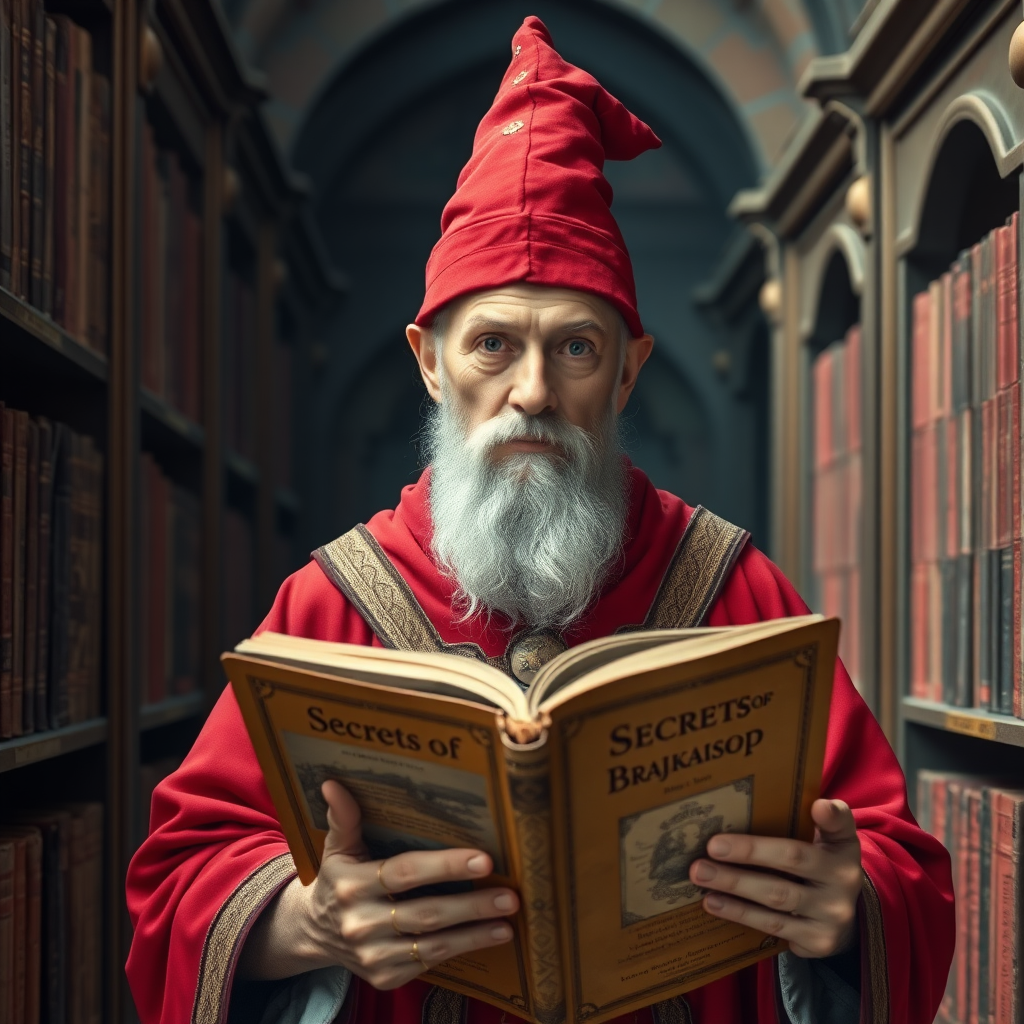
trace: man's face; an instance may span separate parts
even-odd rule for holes
[[[457,405],[468,435],[481,425],[512,410],[530,415],[554,414],[589,432],[596,432],[612,404],[621,413],[634,385],[639,368],[649,355],[653,341],[649,335],[628,339],[623,350],[622,319],[608,302],[586,292],[524,284],[517,284],[471,294],[451,304],[440,356],[448,394]],[[417,357],[426,386],[435,401],[442,401],[441,374],[432,333],[411,324],[406,333]],[[523,438],[499,444],[491,454],[496,460],[520,452],[551,452],[552,442]]]

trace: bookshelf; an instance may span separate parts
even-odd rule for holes
[[[839,614],[844,621],[843,658],[869,705],[879,714],[883,702],[875,684],[874,524],[870,517],[858,515],[857,500],[870,503],[876,449],[873,374],[876,340],[871,294],[864,287],[873,252],[867,134],[861,117],[850,107],[833,100],[809,118],[773,175],[761,188],[738,194],[730,211],[768,244],[771,275],[761,291],[761,302],[773,325],[772,379],[773,435],[773,555],[815,609]]]
[[[218,657],[227,640],[223,617],[231,571],[222,558],[230,516],[240,514],[252,532],[244,570],[252,581],[247,632],[269,604],[284,567],[294,568],[293,541],[302,513],[278,440],[290,437],[291,394],[278,397],[274,353],[284,347],[297,367],[317,326],[343,288],[305,211],[305,187],[286,167],[261,116],[262,84],[238,59],[218,5],[210,0],[77,0],[74,4],[31,1],[34,16],[78,41],[75,54],[88,53],[97,128],[89,136],[96,184],[81,208],[90,229],[73,265],[87,283],[88,301],[74,316],[56,302],[56,287],[68,281],[59,227],[43,218],[43,233],[34,237],[30,194],[28,239],[54,237],[55,254],[29,244],[24,275],[0,287],[0,403],[91,438],[103,462],[90,511],[96,528],[84,557],[95,559],[100,598],[87,611],[98,618],[98,714],[86,703],[69,722],[0,740],[0,829],[23,808],[79,800],[102,804],[102,892],[93,894],[103,931],[102,1020],[131,1021],[135,1015],[122,970],[131,935],[122,892],[127,863],[146,831],[151,787],[182,758],[223,684]],[[248,446],[238,451],[227,387],[231,357],[245,369],[245,397],[255,411]],[[225,280],[241,265],[255,309],[228,340]],[[58,136],[54,192],[39,191],[42,202],[59,193],[61,149]],[[174,610],[153,603],[159,590]],[[163,550],[164,565],[154,567],[154,552]],[[40,253],[35,279],[31,253]]]
[[[805,340],[807,281],[820,280],[806,259],[816,217],[832,230],[843,220],[837,193],[846,187],[845,214],[859,213],[864,270],[859,285],[851,273],[864,333],[864,425],[874,427],[874,438],[865,437],[863,557],[871,563],[862,605],[873,608],[874,709],[902,761],[914,812],[951,850],[958,904],[957,951],[939,1021],[1017,1019],[1024,997],[1008,958],[1020,956],[1020,908],[1001,898],[1021,842],[1024,724],[1020,695],[1024,672],[1021,474],[1021,240],[1024,140],[1024,34],[1020,4],[1002,0],[937,0],[925,9],[910,0],[889,0],[866,13],[848,52],[812,61],[800,85],[819,108],[765,189],[737,196],[732,211],[761,237],[775,284],[777,396],[791,400],[790,420],[807,420],[814,396],[796,354]],[[806,584],[796,530],[805,484],[798,471],[800,429],[783,417],[776,424],[776,505],[787,514],[777,533],[786,568]],[[857,125],[852,157],[864,194],[852,192],[830,149],[815,144],[838,113]],[[791,226],[801,210],[813,210],[809,229]],[[998,821],[1015,827],[996,833]]]

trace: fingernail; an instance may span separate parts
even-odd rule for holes
[[[717,911],[722,909],[725,904],[723,899],[716,895],[708,895],[705,899],[705,904],[708,910]]]
[[[720,857],[728,856],[731,852],[732,847],[730,842],[721,836],[716,836],[710,840],[707,848],[709,853],[713,856]]]
[[[488,868],[487,858],[481,853],[470,858],[467,862],[467,868],[471,873],[478,874],[483,874],[487,872]]]
[[[515,906],[515,900],[510,894],[501,894],[494,898],[494,905],[497,910],[504,912],[513,910]]]
[[[709,881],[715,878],[717,871],[713,865],[705,861],[699,861],[694,871],[695,878],[700,881]]]
[[[503,941],[508,941],[511,937],[512,932],[510,928],[506,926],[497,926],[491,929],[491,937],[496,940]]]

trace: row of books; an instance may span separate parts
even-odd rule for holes
[[[51,317],[73,335],[102,353],[106,351],[109,328],[109,269],[111,209],[111,92],[109,79],[94,69],[92,36],[65,15],[48,16],[42,0],[6,0],[0,7],[0,285]]]
[[[99,1024],[102,1018],[102,992],[103,806],[98,803],[78,803],[8,814],[0,825],[0,1020],[21,1024]]]
[[[226,387],[224,420],[225,440],[228,448],[247,459],[255,458],[255,374],[257,343],[257,311],[255,291],[247,276],[230,266],[224,275],[222,316],[225,347],[225,373]]]
[[[817,585],[817,604],[825,615],[838,616],[843,624],[840,642],[840,655],[855,684],[860,683],[860,564],[862,496],[861,385],[861,334],[859,325],[851,326],[844,339],[831,344],[816,356],[812,368],[813,394],[813,458],[812,563]]]
[[[0,739],[56,728],[97,717],[100,710],[101,571],[103,459],[91,439],[42,417],[34,417],[0,403]]]
[[[203,234],[195,181],[188,176],[176,149],[159,146],[151,123],[145,121],[141,130],[139,244],[141,289],[141,369],[143,386],[197,423],[201,421],[201,371]]]
[[[956,906],[956,948],[939,1016],[950,1024],[1014,1024],[1024,1016],[1024,972],[1019,971],[1024,904],[1020,901],[1024,876],[1024,789],[1005,788],[996,781],[952,772],[923,770],[917,776],[917,815],[920,825],[942,842],[952,857]]]
[[[1018,325],[1018,214],[959,256],[949,270],[914,297],[911,349],[910,624],[911,694],[923,698],[1021,716],[1021,595],[1020,414],[1021,394]]]
[[[146,703],[155,704],[169,697],[192,692],[198,687],[200,664],[201,595],[201,510],[198,498],[188,490],[172,482],[151,454],[142,454],[142,557],[141,576],[144,604],[142,643],[142,662],[145,681],[144,698]]]

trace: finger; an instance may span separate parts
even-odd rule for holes
[[[469,881],[485,877],[493,871],[493,862],[487,854],[478,850],[464,849],[406,852],[387,859],[381,864],[379,872],[374,870],[374,882],[378,891],[381,885],[389,893],[403,892],[423,886],[448,882]]]
[[[427,969],[452,958],[480,949],[501,945],[511,940],[513,933],[512,927],[506,922],[491,921],[462,927],[436,933],[416,939],[419,956]],[[406,956],[410,955],[412,945],[404,940],[396,940],[400,949],[404,950]]]
[[[690,880],[704,888],[736,896],[782,913],[814,916],[815,901],[811,898],[815,891],[800,883],[790,881],[777,875],[748,871],[706,860],[697,860],[690,867]]]
[[[813,804],[811,810],[812,819],[817,827],[821,842],[835,844],[849,842],[856,839],[856,823],[849,805],[840,800],[817,799]]]
[[[825,881],[828,871],[825,857],[821,849],[813,844],[792,839],[731,834],[719,834],[708,840],[707,855],[716,861],[734,863],[765,868],[813,881]]]
[[[362,838],[360,808],[348,790],[335,780],[329,779],[322,784],[321,792],[328,806],[327,815],[329,830],[325,843],[323,860],[330,856],[339,855],[361,859],[366,857],[367,851]]]
[[[822,957],[830,955],[835,951],[836,941],[833,930],[807,919],[782,913],[732,897],[718,894],[712,894],[704,898],[703,907],[713,916],[749,927],[766,934],[788,941],[794,951],[800,950],[798,955],[808,957]]]
[[[451,928],[455,926],[498,918],[515,913],[520,908],[517,893],[509,889],[486,889],[470,893],[415,899],[381,908],[384,913],[381,935],[393,934],[397,928],[398,933],[405,935],[423,935]]]

